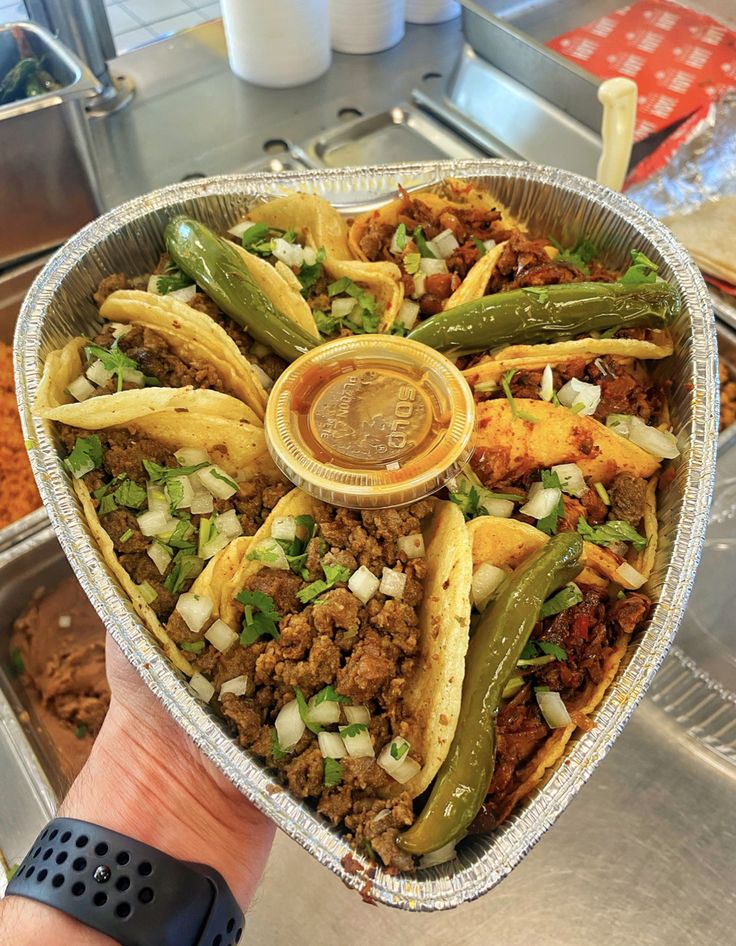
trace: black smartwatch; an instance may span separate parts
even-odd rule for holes
[[[123,946],[233,946],[241,939],[244,923],[243,913],[222,876],[210,866],[180,861],[152,847],[100,826],[75,819],[56,818],[42,831],[7,887],[6,894],[27,897],[55,908],[116,940]]]

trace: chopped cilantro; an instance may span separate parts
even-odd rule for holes
[[[114,373],[117,379],[117,392],[122,391],[124,382],[123,373],[125,369],[138,370],[138,365],[136,361],[125,354],[118,347],[119,339],[115,339],[109,349],[95,344],[86,345],[84,351],[88,359],[99,359],[105,370]]]
[[[526,660],[531,659],[537,655],[537,649],[536,645],[534,641],[528,641],[522,650],[520,658]]]
[[[9,656],[11,673],[15,676],[19,676],[25,672],[25,667],[21,652],[18,647],[15,647],[10,650]]]
[[[173,477],[186,476],[190,475],[199,470],[212,465],[208,462],[203,462],[186,467],[181,467],[171,468],[163,466],[147,459],[143,459],[143,465],[151,481],[155,484],[165,484]]]
[[[268,224],[263,221],[260,221],[247,228],[243,233],[241,239],[241,245],[246,249],[251,249],[254,245],[262,242],[268,239],[270,231]]]
[[[326,701],[342,703],[349,703],[350,699],[336,692],[332,685],[327,685],[314,696],[313,700],[315,707]]]
[[[248,646],[265,635],[277,640],[280,636],[277,623],[280,619],[274,600],[271,596],[257,591],[245,590],[236,595],[235,599],[244,606],[244,616],[240,642],[244,646]]]
[[[403,260],[403,264],[405,272],[410,275],[415,275],[419,272],[421,257],[420,253],[411,252],[404,255]]]
[[[658,265],[654,263],[640,251],[632,249],[631,254],[633,262],[622,276],[618,280],[619,283],[632,286],[655,283],[657,280]]]
[[[302,289],[301,288],[302,295],[306,298],[310,291],[321,277],[323,269],[322,264],[325,258],[326,252],[324,247],[320,247],[316,254],[315,262],[312,264],[303,264],[299,271],[298,276]]]
[[[594,485],[594,488],[600,498],[607,506],[611,505],[610,497],[604,485],[600,482],[596,482]]]
[[[315,536],[318,528],[315,519],[309,515],[296,516],[297,534],[293,540],[275,540],[284,552],[291,570],[305,580],[309,580],[309,575],[306,571],[305,566],[308,544]]]
[[[367,724],[359,723],[353,723],[340,728],[340,734],[342,738],[353,738],[362,732],[367,731],[368,727]]]
[[[127,542],[133,535],[133,531],[130,527],[121,535],[119,541],[123,543]]]
[[[81,723],[76,726],[75,731],[75,735],[77,739],[83,739],[87,735],[88,731],[88,727],[85,723]]]
[[[194,533],[194,527],[190,522],[185,519],[180,519],[168,540],[167,544],[178,549],[190,551],[194,550],[195,544],[192,540]]]
[[[471,239],[475,248],[478,252],[480,259],[488,252],[488,250],[483,241],[474,236],[471,236]]]
[[[435,259],[436,257],[435,253],[429,248],[421,226],[419,226],[414,229],[412,236],[422,258],[430,258]]]
[[[99,436],[95,433],[85,437],[77,437],[74,448],[63,463],[76,479],[95,469],[99,469],[102,464],[102,447]]]
[[[561,495],[557,505],[553,511],[547,516],[537,521],[537,528],[549,535],[555,534],[557,530],[558,520],[564,516],[564,501]],[[543,488],[556,488],[561,489],[561,484],[557,473],[550,470],[542,470],[541,477]]]
[[[324,783],[325,787],[330,788],[337,786],[342,779],[342,766],[336,759],[328,758],[324,758]]]
[[[166,484],[166,493],[169,500],[171,511],[173,515],[184,498],[184,487],[179,478],[170,478]]]
[[[615,336],[621,326],[612,326],[601,333],[601,339],[609,339]]]
[[[619,589],[616,596],[617,600],[625,600],[626,598],[626,594],[624,590],[623,589]]]
[[[543,654],[554,657],[558,661],[567,661],[567,653],[565,649],[558,645],[548,641],[537,641],[538,645]]]
[[[145,502],[147,497],[146,490],[131,479],[125,478],[121,484],[114,492],[115,501],[118,505],[133,509],[140,509]]]
[[[219,472],[213,467],[210,471],[213,477],[227,484],[231,488],[235,490],[239,490],[238,484],[232,479],[226,475]]]
[[[396,744],[396,742],[392,741],[390,749],[390,754],[393,759],[397,760],[401,760],[408,751],[409,747],[409,743],[405,742],[400,746]]]
[[[174,557],[171,571],[166,577],[163,583],[165,588],[171,593],[177,595],[183,590],[185,584],[199,575],[203,567],[203,563],[201,559],[191,553],[191,549],[187,550],[182,549]]]
[[[199,640],[201,641],[189,642],[184,642],[180,644],[181,649],[187,652],[198,654],[204,650],[205,645],[205,641]]]
[[[297,594],[298,599],[305,604],[312,600],[333,587],[337,582],[347,582],[351,574],[350,570],[339,564],[331,564],[322,562],[322,567],[325,574],[325,579],[319,579],[302,588]]]
[[[511,407],[512,415],[513,419],[519,419],[533,423],[538,423],[538,418],[517,407],[515,399],[511,391],[510,385],[516,373],[516,369],[512,369],[504,374],[502,380],[502,387]]]
[[[587,238],[581,237],[572,248],[565,248],[557,241],[553,238],[550,238],[550,242],[560,251],[555,261],[567,262],[574,266],[585,275],[590,275],[590,270],[589,265],[595,257],[597,252],[595,245]]]
[[[557,614],[581,602],[583,597],[581,592],[577,585],[570,583],[545,601],[540,611],[540,620]],[[544,654],[553,652],[542,647]]]
[[[405,223],[400,223],[395,232],[394,237],[394,241],[395,245],[400,252],[404,250],[408,241],[408,236]]]
[[[271,734],[271,753],[275,761],[279,761],[286,757],[289,754],[281,748],[276,729],[274,728]]]
[[[109,514],[117,509],[117,504],[115,500],[114,494],[106,494],[101,498],[98,509],[99,516],[103,516]]]
[[[648,544],[648,539],[637,532],[628,522],[621,520],[610,520],[600,525],[590,526],[582,516],[578,521],[577,528],[578,533],[586,540],[594,544],[604,546],[621,541],[630,542],[636,551],[642,551]]]
[[[515,494],[494,492],[483,487],[479,480],[466,467],[466,476],[456,480],[456,491],[449,491],[449,497],[452,502],[459,506],[467,520],[484,515],[489,515],[485,503],[498,499],[516,502],[522,501],[522,497]]]
[[[307,702],[301,689],[297,685],[294,690],[300,716],[305,725],[312,733],[317,734],[322,730],[321,724],[311,721],[308,716],[308,711]]]

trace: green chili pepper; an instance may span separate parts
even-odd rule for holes
[[[397,839],[401,850],[417,855],[429,853],[463,837],[482,805],[492,778],[495,760],[496,715],[503,691],[539,617],[543,602],[554,592],[576,578],[582,569],[583,544],[574,533],[560,533],[528,559],[508,581],[496,600],[482,615],[469,645],[460,713],[454,738],[448,754],[435,780],[430,797],[415,824]]]
[[[215,301],[219,308],[245,329],[257,341],[269,348],[286,361],[291,362],[317,345],[320,341],[309,334],[276,307],[256,284],[236,247],[196,220],[182,216],[170,221],[165,230],[165,240],[167,248],[176,265],[202,288]]]
[[[453,349],[468,353],[487,350],[510,344],[552,342],[613,328],[645,327],[663,330],[672,323],[681,305],[677,291],[666,282],[633,286],[619,283],[578,283],[521,289],[498,293],[448,309],[422,322],[407,337],[439,350]]]

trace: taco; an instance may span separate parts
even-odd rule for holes
[[[64,347],[47,355],[35,405],[35,412],[40,416],[73,425],[93,415],[105,418],[112,411],[120,424],[137,415],[139,399],[127,397],[127,393],[145,388],[151,396],[145,399],[152,409],[185,405],[187,399],[182,389],[210,389],[240,400],[239,414],[245,413],[251,423],[260,425],[264,412],[266,396],[250,365],[224,331],[204,315],[178,301],[146,292],[121,290],[113,293],[102,304],[100,314],[107,320],[93,340],[78,337],[69,341]]]
[[[333,824],[343,822],[359,847],[374,851],[388,867],[411,868],[413,862],[395,846],[396,834],[413,820],[411,800],[427,788],[446,755],[458,715],[469,624],[470,545],[462,514],[448,501],[427,500],[399,509],[360,512],[328,506],[295,489],[275,507],[235,571],[225,565],[210,583],[211,621],[193,630],[176,611],[167,624],[167,635],[181,645],[204,647],[193,663],[199,677],[192,680],[210,700],[215,693],[220,711],[235,726],[240,744],[280,772],[295,798],[309,798]]]
[[[110,398],[99,397],[78,406],[74,427],[60,422],[57,427],[60,447],[89,528],[107,564],[132,602],[132,606],[178,668],[191,673],[187,648],[178,649],[164,631],[164,625],[177,606],[196,608],[192,583],[211,569],[233,540],[254,534],[287,488],[269,458],[262,429],[251,424],[249,409],[233,398],[210,390],[176,389],[181,401],[162,408],[155,389],[132,390]],[[116,406],[123,397],[127,400],[123,424],[114,411],[105,417],[97,405],[107,400]]]
[[[616,675],[632,634],[641,628],[651,609],[651,599],[639,591],[621,593],[589,564],[574,581],[547,602],[512,677],[506,682],[496,720],[497,736],[495,766],[487,797],[469,831],[482,834],[496,829],[535,788],[558,759],[577,728],[587,731],[594,723],[591,717]],[[509,519],[483,517],[469,524],[475,570],[488,565],[509,573],[523,564],[535,551],[546,543],[549,537],[529,525]]]
[[[250,211],[246,220],[230,229],[229,234],[237,240],[242,257],[255,281],[279,308],[320,340],[347,334],[390,331],[402,307],[403,293],[400,270],[394,262],[365,263],[351,260],[347,242],[347,223],[333,207],[315,195],[294,194],[258,205]]]
[[[390,261],[400,266],[406,298],[416,301],[416,318],[430,316],[451,305],[457,304],[462,286],[480,260],[495,260],[502,252],[500,244],[507,240],[517,225],[505,210],[487,192],[481,191],[464,182],[447,179],[439,189],[409,193],[400,186],[400,197],[378,209],[358,216],[351,226],[349,236],[350,249],[355,257],[366,262]]]

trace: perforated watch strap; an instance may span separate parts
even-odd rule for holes
[[[244,923],[243,914],[221,875],[211,867],[180,861],[152,847],[100,826],[70,818],[56,818],[41,832],[7,888],[7,895],[24,896],[49,905],[116,940],[123,946],[233,946],[240,940]]]

